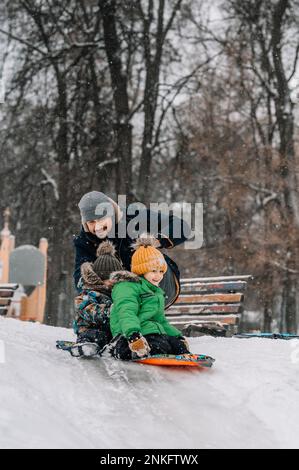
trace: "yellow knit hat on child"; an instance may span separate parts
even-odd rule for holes
[[[155,246],[157,245],[157,241],[153,235],[145,234],[140,235],[140,236],[132,246],[135,250],[131,260],[131,271],[138,275],[142,275],[153,270],[163,270],[164,274],[167,270],[167,264],[165,259],[163,255]]]

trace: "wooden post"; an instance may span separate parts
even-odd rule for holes
[[[35,319],[41,323],[42,323],[44,319],[46,300],[47,277],[47,260],[48,242],[46,238],[41,238],[39,244],[39,249],[43,254],[45,257],[45,262],[44,279],[43,284],[39,286],[35,289],[37,292],[37,300],[38,310],[37,319]]]
[[[15,248],[15,237],[14,235],[10,235],[10,241],[9,239],[10,246],[9,251],[10,249],[10,254]]]
[[[46,302],[46,294],[47,272],[47,259],[48,241],[44,238],[40,238],[39,249],[45,258],[45,265],[43,283],[37,286],[29,296],[22,299],[20,320],[27,321],[37,321],[42,323],[44,319],[45,308]]]
[[[25,321],[36,321],[37,313],[37,308],[35,292],[36,290],[35,288],[34,291],[28,296],[23,297],[21,300],[21,309],[20,320]]]
[[[11,250],[13,245],[12,238],[14,239],[9,229],[9,223],[10,211],[7,207],[4,212],[4,227],[1,233],[0,261],[0,282],[7,283],[9,279],[9,258]]]

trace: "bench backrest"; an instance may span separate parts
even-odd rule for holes
[[[14,295],[15,290],[18,288],[18,284],[12,283],[8,283],[2,284],[1,282],[0,287],[0,315],[7,315],[10,306]]]
[[[176,302],[169,308],[165,311],[168,320],[185,334],[190,331],[192,326],[214,324],[231,331],[236,332],[241,315],[243,311],[244,299],[244,295],[248,280],[252,278],[249,274],[242,276],[229,276],[201,278],[189,278],[181,279],[181,292]]]

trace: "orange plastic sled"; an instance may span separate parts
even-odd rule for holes
[[[135,359],[134,362],[151,365],[162,366],[170,366],[205,367],[211,367],[215,359],[209,356],[193,354],[184,354],[182,355],[156,355],[141,359]]]

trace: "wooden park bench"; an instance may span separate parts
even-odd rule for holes
[[[18,288],[18,284],[14,283],[0,283],[0,315],[4,316],[8,314],[14,294],[17,288]]]
[[[216,336],[230,336],[238,331],[238,327],[244,307],[244,295],[248,280],[253,278],[249,275],[244,275],[240,276],[207,277],[203,278],[189,278],[181,279],[181,292],[175,303],[165,311],[167,317],[171,324],[175,325],[186,336],[198,336],[204,334],[210,334]]]

